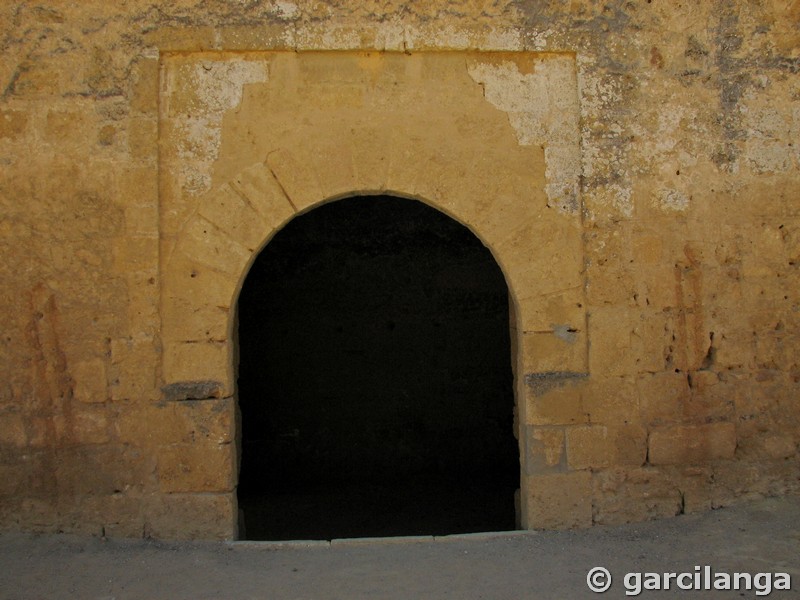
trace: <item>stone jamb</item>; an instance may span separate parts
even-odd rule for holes
[[[530,168],[539,175],[539,185],[532,189],[528,180],[520,182],[499,153],[482,155],[481,172],[472,180],[464,168],[476,158],[462,149],[477,146],[470,133],[444,138],[432,129],[426,139],[406,140],[394,132],[391,145],[367,125],[352,122],[353,137],[344,145],[335,136],[339,130],[321,131],[308,147],[340,147],[335,166],[312,160],[306,147],[278,147],[201,196],[195,209],[176,232],[162,232],[161,258],[162,386],[171,401],[235,398],[235,306],[241,286],[255,257],[277,231],[296,215],[346,195],[386,194],[421,200],[465,225],[490,248],[508,283],[511,305],[516,407],[521,466],[520,524],[524,528],[573,526],[577,518],[568,508],[542,507],[561,476],[578,483],[577,473],[556,473],[527,458],[526,446],[529,427],[528,403],[543,383],[558,386],[586,376],[588,369],[580,199],[571,211],[551,211],[546,196],[547,145],[529,148]],[[163,450],[161,493],[216,494],[231,500],[220,504],[235,510],[236,476],[188,476],[180,469],[203,470],[183,460],[197,453],[190,448],[184,454],[170,444]],[[494,64],[500,59],[528,64],[535,53],[469,53],[469,60]],[[171,200],[168,182],[170,168],[161,168],[162,212]],[[224,462],[234,471],[238,459],[227,451]],[[179,135],[162,123],[162,136]],[[301,103],[293,116],[300,121],[304,115]],[[182,472],[179,481],[166,477],[170,472]],[[550,322],[554,315],[563,315],[567,322]],[[536,254],[534,241],[541,241],[542,252]],[[174,396],[176,391],[187,390],[186,398]],[[405,82],[409,85],[425,85],[420,80]],[[235,529],[220,537],[236,537]],[[228,514],[223,523],[236,523]],[[334,53],[346,59],[348,53]]]

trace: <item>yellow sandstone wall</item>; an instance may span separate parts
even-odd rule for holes
[[[294,214],[341,195],[387,191],[424,200],[469,226],[489,246],[506,275],[514,302],[515,375],[520,444],[522,521],[526,527],[567,527],[640,520],[717,507],[751,496],[797,492],[800,487],[800,373],[798,354],[800,230],[800,1],[625,2],[289,2],[61,2],[4,3],[0,10],[0,242],[2,246],[0,420],[0,528],[131,536],[228,538],[235,536],[236,426],[233,372],[234,307],[239,286],[256,251]]]

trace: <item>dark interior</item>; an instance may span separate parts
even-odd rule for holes
[[[445,534],[515,529],[514,493],[519,484],[519,451],[513,435],[513,400],[507,285],[490,252],[467,228],[422,202],[386,196],[370,196],[334,201],[295,218],[273,238],[257,258],[244,283],[238,303],[239,399],[241,414],[241,467],[238,492],[242,538],[270,540]]]

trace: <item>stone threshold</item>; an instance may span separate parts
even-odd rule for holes
[[[269,550],[344,547],[378,545],[433,543],[442,543],[469,540],[487,540],[536,534],[536,531],[528,530],[511,530],[507,531],[500,531],[453,534],[438,536],[430,535],[410,536],[372,537],[348,538],[337,538],[330,540],[282,540],[278,541],[244,540],[230,541],[226,543],[235,548]]]

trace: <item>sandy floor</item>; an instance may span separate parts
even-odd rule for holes
[[[774,590],[769,598],[800,598],[800,497],[765,500],[726,509],[637,525],[601,527],[579,532],[538,532],[401,540],[347,541],[309,545],[250,543],[163,543],[141,540],[107,540],[69,536],[36,536],[17,533],[0,535],[0,598],[5,599],[223,599],[398,599],[402,598],[515,599],[625,598],[627,591],[635,591],[636,577],[625,577],[630,572],[687,572],[686,584],[708,564],[713,573],[787,573],[791,578],[791,591]],[[677,591],[673,579],[670,591],[642,590],[637,598],[764,598],[766,575],[748,591]],[[587,572],[601,565],[612,573],[612,589],[603,595],[592,593],[587,586]]]

